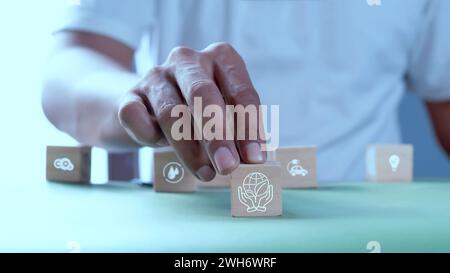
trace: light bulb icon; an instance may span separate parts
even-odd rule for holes
[[[398,155],[394,154],[389,157],[389,163],[393,172],[396,172],[398,167],[400,163],[400,157]]]

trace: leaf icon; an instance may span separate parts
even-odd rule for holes
[[[255,186],[255,196],[260,196],[267,192],[269,184],[268,180],[264,180],[260,182]]]

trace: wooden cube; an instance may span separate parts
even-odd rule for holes
[[[388,182],[399,181],[407,182],[412,180],[413,174],[413,145],[371,145],[367,147],[366,158],[366,164],[367,178],[371,181]]]
[[[229,188],[230,186],[231,179],[231,175],[222,175],[216,174],[215,178],[211,181],[207,182],[198,181],[198,185],[201,187],[210,188]]]
[[[153,162],[154,166],[153,177],[153,184],[155,192],[192,192],[196,190],[198,179],[187,169],[186,169],[173,150],[164,148],[165,149],[156,149],[154,152],[154,158]]]
[[[282,189],[280,183],[281,168],[278,162],[267,162],[264,164],[241,164],[231,175],[231,212],[232,216],[248,217],[257,216],[277,216],[282,215]]]
[[[47,149],[46,172],[46,179],[49,181],[74,182],[86,183],[90,182],[91,164],[91,147],[86,146],[78,147],[66,147],[48,146]]]
[[[317,188],[316,167],[316,157],[317,149],[313,146],[304,147],[279,147],[275,152],[275,160],[280,163],[282,170],[281,169],[282,188]]]

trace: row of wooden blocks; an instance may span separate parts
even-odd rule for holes
[[[155,192],[193,192],[199,187],[229,187],[231,192],[232,216],[276,216],[282,214],[282,188],[317,188],[316,169],[316,147],[284,147],[268,154],[268,161],[264,164],[241,165],[230,175],[225,176],[217,175],[212,182],[200,182],[196,177],[186,170],[174,152],[169,149],[154,150],[154,159],[153,184]],[[370,145],[367,151],[366,161],[368,178],[373,181],[411,181],[413,165],[413,149],[411,145]],[[47,147],[47,179],[53,181],[89,182],[90,177],[90,147]]]

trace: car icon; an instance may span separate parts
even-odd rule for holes
[[[292,176],[295,176],[300,175],[304,177],[304,176],[308,175],[309,172],[301,166],[300,165],[296,165],[292,167],[291,167],[289,171]]]

